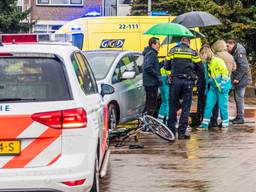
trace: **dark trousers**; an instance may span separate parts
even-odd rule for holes
[[[197,113],[201,114],[200,115],[200,122],[197,123],[199,126],[202,120],[203,120],[204,110],[205,109],[206,101],[205,88],[198,87],[198,96],[197,109]]]
[[[218,124],[218,119],[219,109],[218,102],[217,102],[214,107],[213,110],[211,119],[210,123],[213,124]]]
[[[168,125],[172,132],[176,134],[176,127],[175,127],[177,120],[177,112],[179,105],[179,100],[181,99],[183,100],[181,108],[182,108],[182,111],[179,122],[178,134],[181,135],[185,135],[187,127],[188,127],[188,122],[190,111],[191,104],[192,100],[192,90],[194,82],[190,80],[178,78],[174,77],[172,84],[170,86],[170,109]]]
[[[153,116],[157,108],[157,102],[158,90],[158,86],[144,86],[146,94],[146,102],[145,104],[144,113],[148,113],[146,114]]]

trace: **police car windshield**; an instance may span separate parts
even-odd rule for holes
[[[69,100],[71,99],[65,77],[65,75],[62,64],[59,60],[52,58],[34,58],[13,57],[11,58],[0,58],[0,101],[11,102],[29,102],[48,101]]]
[[[118,55],[120,53],[116,52],[85,52],[85,55],[92,69],[95,76],[96,80],[100,80],[104,79],[107,75],[115,59]]]

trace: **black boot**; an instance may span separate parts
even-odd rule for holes
[[[217,128],[218,126],[218,125],[217,121],[211,121],[209,124],[209,128]]]
[[[244,119],[242,118],[238,118],[233,121],[231,122],[234,124],[244,124]]]
[[[178,137],[179,141],[180,140],[190,139],[191,137],[191,136],[186,134],[182,135],[179,134]]]
[[[228,120],[231,122],[235,121],[239,118],[237,117],[233,118],[235,119]]]

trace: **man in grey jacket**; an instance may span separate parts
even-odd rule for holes
[[[143,71],[143,85],[145,89],[146,95],[146,102],[144,112],[145,112],[150,115],[153,116],[157,107],[157,102],[158,88],[161,84],[161,77],[160,73],[158,57],[157,58],[159,47],[160,49],[160,42],[158,38],[154,37],[153,37],[149,39],[149,46],[144,49],[143,54],[144,58]]]
[[[232,54],[235,60],[237,67],[235,71],[233,72],[231,77],[234,88],[236,106],[237,110],[237,114],[235,119],[231,121],[234,123],[232,124],[243,124],[244,122],[244,97],[246,88],[252,81],[251,73],[249,64],[246,55],[246,51],[244,47],[239,43],[232,39],[231,39],[227,41],[227,48],[230,54]]]

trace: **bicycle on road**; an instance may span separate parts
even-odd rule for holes
[[[172,131],[163,123],[157,119],[151,116],[146,114],[141,114],[143,115],[138,115],[137,121],[137,125],[133,128],[121,128],[109,131],[109,136],[110,140],[115,138],[119,139],[119,143],[115,146],[121,147],[119,146],[123,146],[124,141],[125,141],[129,138],[133,137],[137,138],[140,133],[146,132],[150,132],[158,136],[164,140],[168,141],[170,142],[175,140],[175,137]]]

